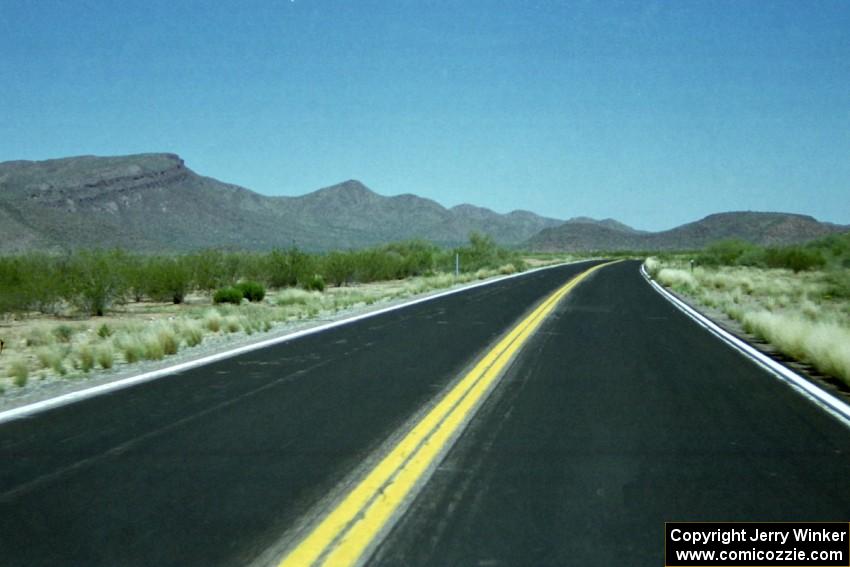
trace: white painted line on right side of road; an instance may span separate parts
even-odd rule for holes
[[[640,271],[653,288],[686,315],[720,339],[740,352],[758,364],[770,373],[790,386],[796,391],[840,421],[844,425],[850,429],[850,405],[814,384],[809,380],[769,357],[741,339],[727,331],[665,289],[655,281],[646,271],[642,263]]]

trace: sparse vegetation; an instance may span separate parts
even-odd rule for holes
[[[500,248],[490,238],[472,234],[469,245],[447,250],[422,241],[403,242],[365,249],[311,255],[294,248],[263,253],[235,253],[211,250],[178,256],[142,256],[119,251],[80,251],[61,256],[38,254],[0,257],[0,317],[24,323],[21,334],[9,337],[22,356],[0,358],[0,367],[11,380],[24,383],[34,373],[53,380],[80,376],[93,371],[146,360],[158,360],[203,343],[207,335],[267,332],[279,323],[304,319],[421,293],[495,275],[513,273],[526,267],[518,253]],[[92,316],[105,318],[95,325],[73,322]],[[455,255],[460,257],[461,274],[454,275]],[[168,322],[156,315],[167,312],[173,317]]]
[[[77,353],[79,363],[79,367],[83,372],[88,373],[94,368],[96,360],[96,352],[94,347],[90,344],[83,344],[78,348]]]
[[[95,358],[98,365],[104,370],[112,368],[114,361],[114,352],[112,344],[108,342],[96,345],[95,352]]]
[[[17,356],[12,358],[8,365],[8,371],[9,375],[12,379],[14,385],[21,388],[27,384],[29,376],[29,368],[26,361],[23,357]]]
[[[800,246],[762,248],[736,241],[723,242],[709,248],[699,255],[670,255],[660,258],[649,258],[646,263],[647,271],[663,284],[694,299],[698,303],[721,311],[741,324],[745,330],[770,343],[788,356],[809,363],[821,372],[837,377],[850,384],[850,275],[850,234],[835,235]]]

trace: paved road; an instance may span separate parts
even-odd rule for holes
[[[249,563],[300,521],[301,517],[358,467],[450,384],[493,342],[537,302],[590,264],[546,270],[417,305],[76,404],[0,425],[0,562],[4,565],[180,565],[237,565]]]
[[[527,347],[369,564],[379,565],[530,565],[663,566],[663,522],[675,520],[847,521],[850,516],[850,431],[681,315],[642,280],[635,262],[606,267],[572,293]]]
[[[604,267],[569,294],[524,348],[424,488],[368,562],[375,565],[661,565],[664,520],[848,520],[850,506],[850,431],[681,315],[642,280],[634,261]],[[3,565],[236,565],[249,563],[286,533],[292,533],[323,500],[331,509],[341,481],[369,468],[378,449],[407,425],[534,305],[584,267],[574,266],[538,273],[395,312],[133,388],[0,426],[0,555]]]

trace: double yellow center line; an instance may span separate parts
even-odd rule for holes
[[[427,474],[439,461],[459,435],[464,425],[487,396],[511,360],[564,296],[591,274],[607,264],[601,264],[584,271],[552,294],[493,347],[389,453],[280,563],[278,567],[304,567],[318,564],[330,567],[355,565],[367,549],[377,543],[377,539],[404,502],[412,497],[415,487],[421,485]]]

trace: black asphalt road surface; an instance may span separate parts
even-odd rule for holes
[[[593,262],[537,272],[402,309],[144,384],[0,425],[0,565],[149,566],[244,565],[268,548],[308,510],[453,380],[489,345],[549,293]]]
[[[571,294],[522,353],[414,503],[373,556],[370,565],[391,566],[663,566],[664,521],[848,521],[850,517],[850,430],[682,315],[643,280],[634,262],[605,267]]]
[[[371,565],[497,566],[596,565],[663,566],[663,522],[681,520],[850,520],[850,430],[680,314],[641,279],[636,261],[603,268],[572,292],[526,346],[428,483],[370,560]],[[587,265],[545,271],[414,306],[0,426],[0,565],[242,565],[250,562],[301,521],[308,511],[451,382],[538,301]]]

